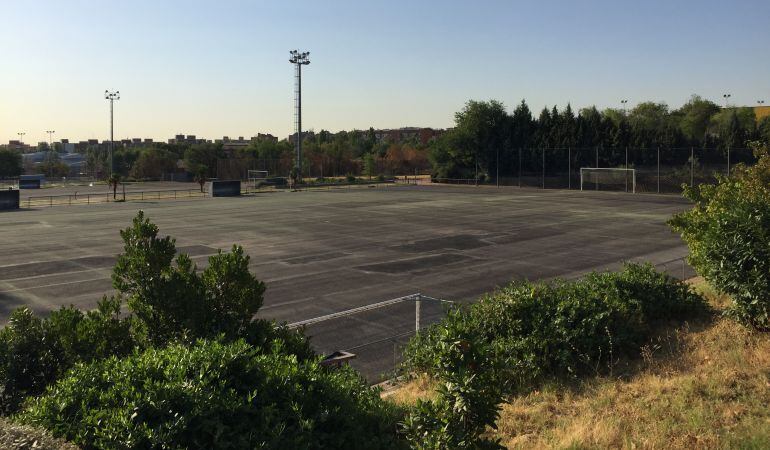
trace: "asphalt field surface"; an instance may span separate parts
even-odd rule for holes
[[[175,236],[179,250],[192,256],[202,269],[209,255],[238,243],[252,256],[251,268],[268,286],[260,316],[290,323],[330,314],[418,292],[437,298],[465,303],[514,279],[574,278],[589,271],[617,268],[623,260],[648,261],[677,273],[687,249],[664,223],[673,213],[686,209],[689,203],[676,196],[506,188],[437,186],[433,185],[323,191],[273,192],[235,198],[210,198],[176,201],[168,200],[57,207],[0,212],[0,322],[5,324],[11,311],[25,304],[40,314],[70,303],[84,309],[93,308],[102,295],[112,293],[110,275],[115,256],[123,250],[118,231],[128,226],[139,208],[160,227],[161,234]],[[374,382],[388,375],[415,326],[415,304],[405,302],[311,325],[306,330],[319,353],[347,350],[357,355],[352,364]],[[421,326],[439,319],[445,311],[440,303],[422,301]]]

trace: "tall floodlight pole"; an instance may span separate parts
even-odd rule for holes
[[[55,130],[46,130],[47,135],[48,133],[49,141],[49,151],[51,151],[53,150],[52,143],[52,136],[55,132]]]
[[[111,92],[105,89],[104,96],[105,99],[109,100],[110,106],[110,132],[109,155],[109,175],[111,176],[113,172],[113,157],[114,135],[113,107],[114,101],[121,99],[120,98],[120,91]]]
[[[628,100],[626,99],[622,99],[621,102],[624,115],[626,115],[627,111],[626,109],[627,107]]]
[[[296,49],[289,52],[291,56],[289,62],[295,65],[295,134],[296,162],[297,176],[300,180],[302,176],[302,155],[301,151],[302,143],[301,104],[301,66],[310,64],[308,57],[310,52],[300,52]]]
[[[23,146],[23,136],[27,133],[23,132],[18,132],[17,134],[19,137],[19,141]]]
[[[728,94],[723,94],[723,96],[725,103],[725,108],[729,107],[728,106],[728,101],[731,96],[731,94],[727,93]]]

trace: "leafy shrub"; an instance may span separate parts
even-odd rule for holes
[[[691,188],[685,186],[683,194],[695,203],[693,209],[675,216],[669,223],[677,231],[681,233],[690,250],[689,261],[710,284],[720,291],[731,296],[735,303],[729,312],[737,319],[758,329],[766,331],[770,330],[770,231],[770,156],[766,147],[754,146],[758,162],[755,166],[748,168],[739,166],[731,177],[720,177],[718,185],[702,185]]]
[[[705,307],[703,300],[682,283],[664,274],[656,272],[651,265],[627,264],[621,272],[593,273],[577,281],[556,281],[549,283],[514,282],[467,308],[451,312],[446,319],[416,336],[407,347],[405,368],[412,372],[426,372],[434,376],[441,373],[440,360],[441,337],[445,329],[451,329],[456,340],[487,342],[492,346],[492,361],[487,365],[497,368],[495,385],[510,393],[544,379],[558,377],[573,377],[586,373],[594,373],[611,367],[613,360],[622,355],[635,357],[657,322],[668,319],[683,319]]]
[[[315,358],[315,354],[303,334],[254,317],[261,304],[265,287],[248,270],[249,259],[240,247],[234,246],[231,253],[219,253],[209,258],[209,266],[199,275],[189,256],[182,254],[176,257],[176,266],[171,266],[176,250],[173,238],[157,238],[158,229],[139,212],[131,227],[121,233],[125,243],[125,253],[120,255],[113,273],[113,283],[123,296],[103,298],[96,311],[84,313],[71,306],[62,308],[41,320],[25,307],[12,313],[8,326],[0,330],[0,414],[13,414],[26,397],[40,394],[78,362],[88,362],[112,356],[124,356],[150,346],[163,346],[173,341],[192,342],[198,338],[214,338],[226,341],[243,339],[260,351],[278,351],[296,356],[303,361]],[[132,316],[121,319],[120,312],[123,297],[127,297]]]
[[[123,359],[111,358],[84,365],[79,365],[43,396],[29,403],[19,419],[24,423],[45,427],[54,434],[88,448],[365,448],[370,449],[398,447],[396,429],[397,411],[380,399],[378,391],[369,388],[365,381],[350,369],[330,371],[313,362],[298,362],[294,356],[260,353],[242,340],[227,344],[211,341],[200,341],[191,347],[175,345],[162,349],[150,349]]]
[[[349,183],[355,183],[357,180],[355,176],[351,174],[347,174],[346,177],[346,181]]]
[[[481,437],[488,427],[494,427],[499,414],[499,405],[502,397],[494,378],[495,371],[493,353],[490,344],[479,339],[467,340],[459,337],[468,325],[469,316],[457,315],[436,333],[433,350],[435,377],[439,383],[435,398],[431,400],[418,400],[415,406],[411,408],[403,424],[405,434],[412,448],[429,450],[499,448],[499,443]]]
[[[128,355],[135,345],[128,321],[119,319],[120,303],[113,298],[105,298],[99,304],[98,309],[84,314],[73,307],[65,307],[53,312],[45,319],[37,318],[27,307],[12,312],[8,325],[0,331],[0,412],[5,415],[17,411],[24,398],[30,395],[38,395],[77,362],[86,362],[113,355]]]

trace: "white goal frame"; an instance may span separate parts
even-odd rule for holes
[[[584,176],[585,171],[612,172],[623,172],[631,174],[631,192],[635,194],[636,186],[636,169],[618,168],[608,168],[586,167],[580,167],[580,191],[584,190],[583,185],[584,187],[585,174]]]
[[[257,182],[265,180],[268,178],[269,174],[268,170],[248,170],[247,174],[248,176],[248,181],[255,189],[257,185]],[[254,175],[264,175],[262,176],[252,176]]]

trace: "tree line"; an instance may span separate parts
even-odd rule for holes
[[[770,117],[757,121],[752,107],[723,108],[694,94],[682,107],[672,110],[664,103],[644,102],[629,110],[610,108],[600,111],[595,106],[581,109],[576,114],[569,103],[561,112],[557,107],[544,108],[536,118],[524,99],[509,113],[500,101],[469,101],[462,110],[455,114],[455,126],[432,144],[430,155],[434,177],[472,178],[478,173],[513,175],[519,170],[520,159],[524,170],[540,168],[545,150],[553,164],[568,166],[569,149],[633,149],[633,161],[642,164],[653,164],[657,159],[657,148],[665,150],[661,158],[663,163],[677,163],[670,150],[678,148],[698,148],[701,161],[723,161],[728,149],[747,148],[747,142],[753,140],[770,141]],[[603,152],[602,167],[619,165],[624,162],[625,154]],[[679,152],[678,155],[689,157],[689,152]]]

